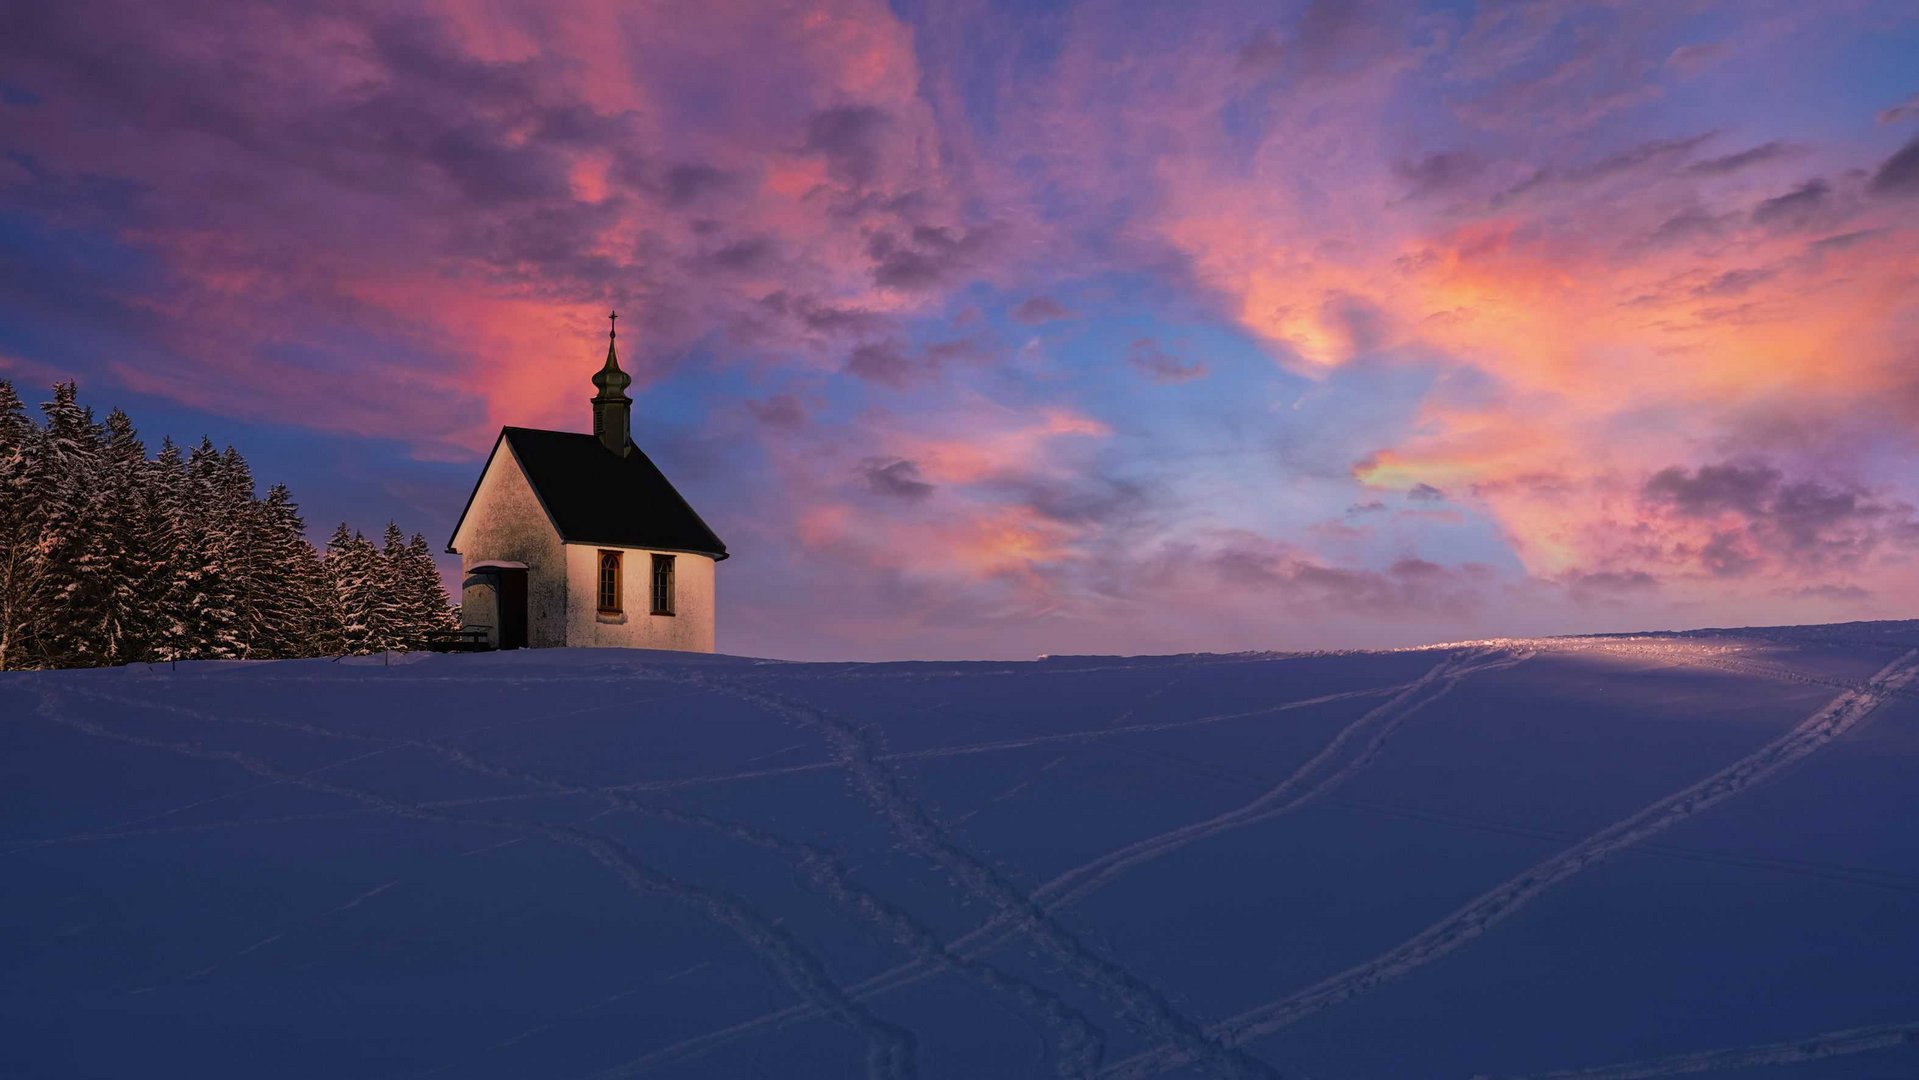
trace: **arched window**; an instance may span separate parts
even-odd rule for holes
[[[622,611],[622,552],[601,550],[599,554],[598,589],[598,610],[603,613],[618,613]]]
[[[673,615],[675,607],[674,586],[674,555],[653,554],[652,559],[652,580],[651,613],[657,615]]]

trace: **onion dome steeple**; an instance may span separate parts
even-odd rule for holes
[[[618,455],[625,456],[631,446],[630,427],[631,399],[624,393],[633,379],[619,367],[615,346],[617,334],[617,312],[610,314],[609,344],[604,366],[591,378],[598,392],[592,400],[594,419],[594,433],[606,448]]]

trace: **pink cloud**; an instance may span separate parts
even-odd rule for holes
[[[1707,42],[1684,10],[1656,5],[1493,4],[1467,16],[1401,3],[1129,9],[1091,2],[1027,23],[941,8],[910,24],[881,0],[787,7],[727,1],[672,9],[604,2],[521,8],[446,3],[395,15],[266,7],[42,5],[0,51],[36,104],[10,105],[0,193],[65,228],[108,233],[144,272],[95,284],[142,347],[97,363],[129,388],[220,412],[406,443],[429,460],[467,459],[501,422],[577,426],[583,377],[618,306],[623,357],[643,386],[719,367],[744,387],[694,435],[763,457],[766,479],[729,474],[759,548],[863,573],[839,614],[846,636],[883,643],[907,625],[958,650],[1024,619],[1042,640],[1112,641],[1144,611],[1211,611],[1153,624],[1167,642],[1275,635],[1273,611],[1328,633],[1454,631],[1513,604],[1542,625],[1568,612],[1811,611],[1913,597],[1910,458],[1919,411],[1911,152],[1666,108],[1743,64],[1837,32],[1798,5],[1765,2]],[[1410,395],[1402,417],[1332,466],[1291,472],[1260,453],[1275,439],[1337,444],[1346,431],[1296,431],[1298,382],[1359,398]],[[1501,570],[1388,545],[1476,527],[1503,543]],[[1052,345],[1111,331],[1098,356],[1121,380],[1091,388]],[[1272,358],[1272,384],[1220,360],[1214,343],[1245,340]],[[1037,327],[1028,351],[998,340],[982,309]],[[1205,325],[1207,369],[1172,323]],[[64,363],[20,354],[0,366],[15,376]],[[1407,492],[1431,489],[1448,500],[1406,510]],[[1743,477],[1751,497],[1705,495]],[[1216,435],[1242,458],[1208,457]]]
[[[938,136],[912,89],[918,74],[909,33],[877,2],[778,14],[750,5],[713,4],[674,13],[619,5],[497,12],[454,5],[435,17],[353,17],[255,7],[207,17],[152,8],[89,21],[47,15],[31,21],[19,72],[43,90],[43,105],[18,111],[17,147],[69,182],[90,174],[134,178],[143,193],[120,238],[162,260],[166,287],[122,299],[149,313],[155,335],[194,363],[164,373],[125,371],[144,390],[358,434],[422,430],[470,446],[503,418],[547,421],[568,397],[549,376],[555,353],[590,354],[605,307],[626,310],[630,361],[645,374],[716,327],[747,348],[776,340],[824,364],[839,343],[761,302],[770,294],[887,316],[921,304],[888,280],[933,275],[949,249],[983,233],[952,208],[934,157]],[[291,350],[383,367],[432,357],[388,403],[302,390],[307,374],[266,357]],[[431,417],[435,398],[476,393],[488,403],[482,416]],[[717,75],[748,45],[759,58],[749,79]],[[286,393],[255,393],[269,364]],[[385,362],[363,354],[370,334],[393,353]],[[103,63],[120,72],[113,81],[90,77]],[[351,328],[355,343],[337,340],[328,327]],[[871,237],[899,237],[885,253]]]
[[[1636,558],[1660,573],[1705,578],[1733,556],[1708,534],[1637,494],[1650,475],[1711,462],[1717,444],[1745,437],[1737,417],[1776,406],[1830,427],[1863,409],[1882,416],[1910,397],[1909,365],[1915,325],[1911,256],[1846,240],[1912,233],[1902,207],[1866,188],[1858,160],[1776,142],[1731,145],[1709,132],[1652,138],[1602,153],[1567,138],[1617,116],[1648,111],[1664,92],[1649,76],[1667,54],[1652,46],[1678,25],[1658,12],[1543,5],[1488,11],[1440,50],[1445,78],[1471,88],[1451,105],[1458,121],[1488,129],[1542,128],[1541,137],[1508,139],[1508,151],[1413,159],[1473,164],[1409,170],[1390,142],[1399,81],[1431,40],[1417,18],[1374,20],[1398,44],[1343,43],[1339,78],[1291,80],[1269,99],[1219,74],[1203,18],[1179,47],[1128,58],[1142,91],[1111,87],[1109,108],[1085,111],[1099,72],[1068,57],[1044,99],[1058,103],[1039,127],[1059,158],[1120,159],[1119,146],[1147,147],[1148,167],[1125,178],[1153,192],[1146,227],[1191,265],[1194,280],[1291,370],[1324,379],[1368,355],[1477,372],[1496,389],[1471,403],[1429,398],[1414,429],[1356,466],[1360,481],[1384,491],[1425,483],[1472,493],[1469,509],[1492,516],[1532,574],[1619,573]],[[1836,569],[1763,543],[1747,554],[1767,568],[1752,596],[1781,579],[1820,579]],[[1813,475],[1869,505],[1886,505],[1834,442]],[[1224,107],[1260,111],[1264,125],[1252,143],[1213,120]],[[1287,63],[1288,38],[1278,33],[1254,39],[1261,73]],[[1869,546],[1889,559],[1919,548],[1905,529],[1883,529]],[[1718,52],[1784,40],[1783,22],[1763,22]],[[1552,495],[1521,481],[1543,471],[1557,477]],[[1693,47],[1674,62],[1695,72],[1707,56]],[[1405,199],[1406,188],[1444,190],[1444,200]],[[1700,227],[1683,238],[1671,224],[1688,213]],[[1914,441],[1881,427],[1907,454]]]

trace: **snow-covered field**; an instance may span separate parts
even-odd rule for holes
[[[1372,1078],[1749,1076],[1775,1080],[1919,1077],[1919,622],[1493,643],[1381,654],[1051,659],[1028,663],[785,664],[669,654],[571,651],[0,675],[0,1076],[384,1078],[1230,1076]]]

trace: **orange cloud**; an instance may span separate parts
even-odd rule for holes
[[[1480,373],[1491,387],[1466,401],[1437,392],[1423,403],[1411,431],[1355,465],[1356,478],[1376,489],[1404,491],[1421,482],[1466,493],[1498,524],[1531,573],[1548,576],[1583,568],[1636,564],[1684,575],[1712,573],[1707,553],[1725,527],[1652,513],[1636,498],[1637,484],[1662,467],[1721,452],[1741,418],[1770,411],[1820,421],[1878,408],[1874,397],[1909,391],[1913,335],[1888,328],[1919,326],[1919,243],[1889,206],[1856,200],[1793,229],[1762,219],[1752,195],[1707,189],[1674,164],[1614,189],[1541,192],[1505,208],[1452,211],[1464,221],[1435,220],[1427,204],[1383,197],[1373,182],[1317,184],[1315,213],[1300,213],[1300,186],[1252,184],[1223,154],[1189,158],[1161,208],[1159,234],[1186,255],[1247,329],[1274,344],[1278,359],[1322,378],[1363,354]],[[1659,224],[1683,198],[1727,199],[1712,236],[1692,243],[1654,242]],[[1778,577],[1819,573],[1775,552],[1765,557]],[[1336,230],[1370,209],[1374,223],[1348,235]]]
[[[971,507],[931,520],[898,520],[861,514],[849,504],[831,504],[809,508],[800,515],[797,536],[807,547],[853,556],[863,565],[889,569],[931,580],[983,581],[1003,578],[1031,585],[1044,585],[1039,571],[1046,565],[1078,559],[1079,530],[1045,518],[1028,507],[1013,505]]]
[[[1013,410],[980,402],[969,409],[949,413],[945,420],[948,433],[936,434],[903,431],[881,441],[885,451],[917,463],[928,478],[940,483],[968,485],[999,477],[1059,467],[1049,464],[1043,450],[1054,440],[1065,437],[1097,437],[1109,434],[1109,429],[1099,421],[1065,408],[1045,408],[1033,419]]]

